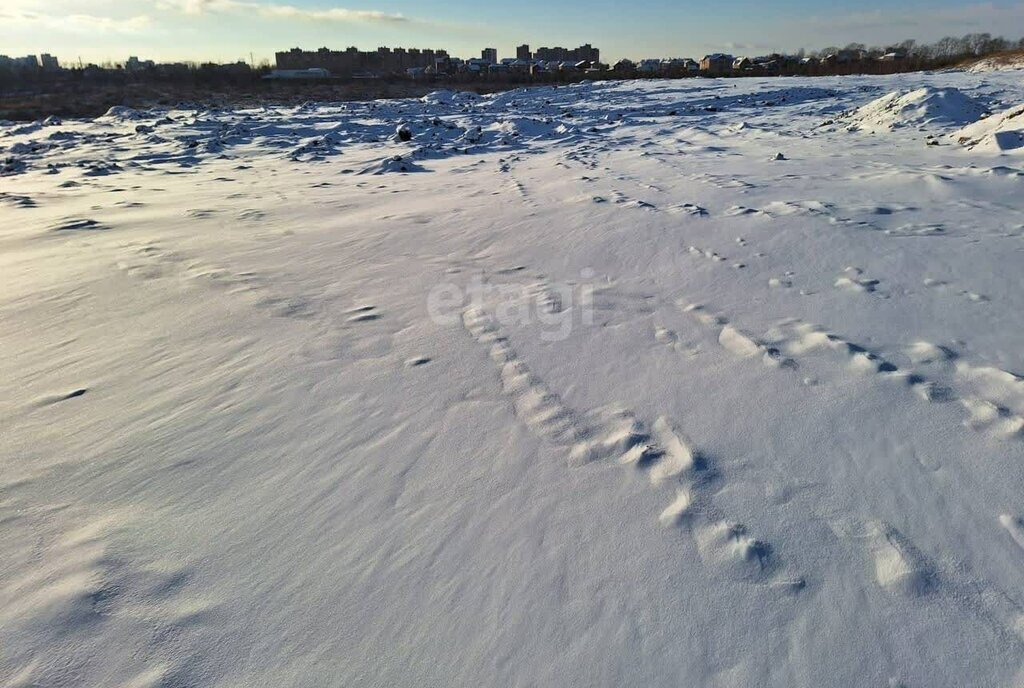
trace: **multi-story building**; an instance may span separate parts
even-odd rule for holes
[[[559,47],[550,48],[548,47],[540,47],[535,51],[534,56],[537,60],[548,61],[568,59],[566,56],[568,52],[565,48]]]
[[[524,44],[517,47],[516,52],[516,60],[530,61],[533,57],[528,44]]]
[[[43,53],[40,57],[41,66],[44,71],[58,71],[60,68],[58,59],[52,55]]]
[[[596,63],[600,61],[600,51],[589,44],[586,44],[574,49],[568,49],[561,47],[547,48],[549,47],[542,47],[537,49],[534,55],[534,59],[545,61],[574,62],[586,61]]]
[[[0,66],[4,66],[16,70],[35,70],[39,69],[39,62],[37,56],[32,55],[22,57],[10,58],[6,56],[0,56]]]
[[[405,73],[410,69],[437,69],[439,64],[443,64],[449,59],[446,50],[428,50],[381,47],[372,52],[361,51],[354,47],[341,51],[333,51],[325,47],[315,51],[304,51],[299,48],[295,48],[289,51],[276,53],[276,65],[279,70],[300,70],[318,68],[328,70],[332,75],[345,77],[367,73],[376,75]]]
[[[155,62],[152,60],[141,60],[136,56],[131,56],[125,64],[125,68],[127,71],[134,72],[155,68]]]
[[[496,64],[498,61],[497,54],[497,50],[494,48],[484,48],[481,53],[481,59],[489,64]]]
[[[584,60],[594,63],[600,63],[600,51],[590,44],[586,44],[573,51],[576,53],[575,58],[582,61]]]

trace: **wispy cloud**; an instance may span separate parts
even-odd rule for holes
[[[772,45],[760,43],[738,42],[729,41],[720,46],[731,51],[759,51],[770,50],[774,47]]]
[[[208,13],[247,13],[270,19],[288,19],[292,20],[347,23],[361,22],[372,23],[403,23],[416,21],[401,14],[370,10],[356,10],[338,7],[322,9],[307,9],[285,4],[254,2],[243,0],[165,0],[160,6],[176,9],[190,15],[200,15]]]
[[[139,32],[152,26],[162,13],[184,14],[194,16],[231,14],[241,16],[253,16],[271,20],[330,23],[429,24],[433,22],[409,18],[402,14],[375,10],[359,10],[340,7],[306,8],[288,4],[250,0],[156,0],[151,6],[152,13],[138,13],[138,2],[126,0],[94,0],[90,5],[90,13],[79,12],[83,3],[79,0],[0,0],[0,19],[5,27],[79,32],[110,33],[130,33]]]
[[[126,34],[143,32],[153,25],[153,19],[147,15],[138,15],[122,18],[84,14],[51,14],[32,11],[7,8],[0,8],[0,21],[9,27],[85,34],[108,33],[117,33]]]

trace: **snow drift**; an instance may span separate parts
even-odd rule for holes
[[[1009,71],[1024,70],[1024,54],[996,56],[984,58],[967,67],[967,71],[971,73],[985,73],[1001,71]]]
[[[968,148],[993,152],[1017,151],[1024,148],[1024,104],[1022,104],[991,116],[964,127],[950,136]]]
[[[928,129],[957,126],[976,121],[986,112],[984,106],[955,88],[926,87],[907,92],[898,91],[889,93],[855,110],[847,118],[849,130],[874,132],[905,128]]]

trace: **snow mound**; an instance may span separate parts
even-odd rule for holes
[[[973,123],[959,130],[950,136],[970,149],[976,149],[994,152],[1001,152],[1013,150],[1024,150],[1024,103],[1002,112]]]
[[[408,158],[396,155],[385,159],[371,165],[363,169],[359,174],[367,174],[376,175],[392,173],[401,173],[420,172],[425,170]]]
[[[1012,70],[1024,70],[1024,54],[1008,56],[995,56],[982,59],[967,67],[966,71],[972,73],[983,73]]]
[[[848,131],[888,131],[904,127],[961,126],[976,121],[985,114],[985,107],[955,88],[944,88],[925,87],[909,92],[896,91],[883,96],[856,110],[848,116]]]
[[[510,117],[495,123],[484,129],[484,132],[496,133],[499,143],[512,143],[516,141],[536,141],[568,138],[578,134],[577,128],[551,118],[539,119],[524,117]]]
[[[106,111],[99,119],[128,120],[134,120],[141,119],[143,115],[138,111],[132,108],[124,106],[113,106]]]
[[[300,145],[291,151],[288,157],[293,160],[306,162],[321,160],[325,157],[337,154],[342,143],[341,136],[336,132],[332,131],[324,135],[303,140]]]
[[[430,93],[420,99],[424,103],[434,105],[448,105],[476,101],[481,97],[473,92],[443,90],[439,90]]]
[[[26,167],[25,163],[16,157],[10,156],[0,160],[0,176],[12,175],[24,171]]]

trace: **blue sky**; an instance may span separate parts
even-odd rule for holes
[[[380,45],[446,49],[457,56],[476,56],[483,47],[497,47],[501,57],[511,55],[518,44],[574,47],[587,41],[602,49],[603,59],[685,56],[697,57],[716,50],[746,55],[852,43],[885,44],[911,38],[927,41],[943,36],[985,31],[1015,39],[1024,35],[1024,2],[971,4],[938,0],[931,2],[880,2],[876,0],[842,3],[813,0],[754,1],[660,0],[513,0],[507,1],[461,0],[169,0],[0,0],[0,54],[15,55],[49,52],[66,61],[122,61],[131,55],[160,60],[199,60],[272,59],[274,51],[297,46],[372,49]]]

